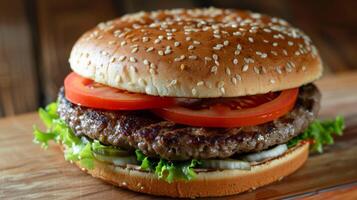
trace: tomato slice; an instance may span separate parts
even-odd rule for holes
[[[234,127],[251,126],[265,123],[278,118],[286,114],[294,107],[298,93],[298,88],[281,91],[280,93],[271,93],[263,95],[258,95],[242,97],[232,98],[210,99],[205,101],[199,102],[195,106],[193,102],[188,106],[184,104],[177,106],[153,110],[157,115],[167,120],[182,124],[194,126],[230,128]]]
[[[137,110],[157,108],[162,108],[167,106],[171,106],[175,104],[175,99],[173,98],[161,97],[145,95],[144,94],[132,93],[122,90],[106,86],[96,83],[92,80],[82,77],[72,71],[65,79],[64,83],[65,91],[65,95],[67,99],[73,103],[88,107],[101,109],[112,110]]]

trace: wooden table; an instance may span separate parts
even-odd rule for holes
[[[31,198],[52,199],[131,199],[153,199],[152,197],[120,189],[104,183],[85,174],[76,167],[64,161],[63,156],[58,148],[51,146],[45,151],[37,145],[32,143],[32,124],[41,124],[35,112],[24,115],[0,120],[0,199],[27,199]],[[236,196],[231,196],[220,199],[248,199],[257,198],[255,199],[290,197],[307,197],[313,195],[322,199],[337,196],[344,199],[357,198],[357,72],[331,77],[325,77],[317,83],[323,94],[321,118],[333,117],[339,114],[345,116],[347,127],[343,136],[336,139],[336,143],[326,149],[325,154],[312,154],[306,164],[294,174],[274,184]]]

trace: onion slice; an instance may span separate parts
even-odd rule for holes
[[[224,159],[226,160],[203,160],[202,162],[202,166],[203,168],[218,169],[235,169],[246,170],[250,170],[251,167],[249,162],[238,160],[228,159]]]
[[[271,158],[277,157],[285,153],[288,149],[287,145],[286,144],[282,144],[270,149],[259,152],[246,155],[243,158],[248,161],[251,162],[258,162],[266,159]]]
[[[123,157],[115,156],[107,156],[99,154],[93,152],[93,156],[98,160],[100,161],[114,164],[116,166],[126,166],[128,164],[137,164],[137,160],[135,156],[127,156]]]

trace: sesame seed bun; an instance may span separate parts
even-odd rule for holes
[[[93,170],[88,170],[82,169],[94,177],[99,178],[114,185],[138,192],[161,196],[180,197],[186,197],[190,198],[201,197],[211,197],[232,195],[255,189],[264,185],[280,180],[284,177],[294,172],[304,164],[308,156],[309,148],[309,144],[305,143],[290,149],[281,156],[252,167],[250,171],[242,170],[227,170],[219,171],[199,172],[194,180],[188,181],[175,181],[171,184],[159,179],[152,173],[127,168],[117,167],[97,161]],[[79,162],[75,163],[80,167]]]
[[[284,20],[259,14],[244,11],[209,8],[191,10],[181,9],[129,14],[117,19],[100,24],[83,35],[74,46],[69,60],[72,70],[79,74],[103,84],[137,93],[145,93],[151,95],[182,97],[229,97],[259,94],[297,87],[313,81],[322,75],[322,64],[318,53],[308,36],[298,29],[293,27]]]

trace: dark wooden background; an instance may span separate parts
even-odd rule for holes
[[[284,18],[310,35],[320,51],[326,68],[325,73],[340,73],[357,69],[357,0],[269,0],[265,1],[259,0],[136,0],[29,0],[0,0],[0,117],[14,115],[20,113],[33,111],[45,104],[55,99],[58,88],[63,84],[63,79],[70,69],[67,61],[72,45],[83,32],[101,22],[131,12],[143,10],[149,10],[180,7],[184,8],[213,6],[221,7],[247,9]]]

